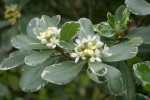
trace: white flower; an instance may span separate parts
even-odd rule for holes
[[[103,56],[112,56],[110,55],[112,54],[108,53],[109,47],[107,47],[105,43],[105,46],[104,44],[101,40],[100,42],[100,37],[98,36],[91,37],[89,34],[86,38],[82,38],[82,40],[78,39],[75,40],[75,43],[76,47],[74,48],[74,52],[70,54],[72,58],[75,58],[75,63],[77,63],[81,57],[82,60],[88,60],[88,58],[90,62],[96,62],[94,61],[101,62],[102,62],[101,59]]]
[[[72,52],[71,57],[75,58],[79,56],[75,53],[73,53]]]
[[[108,54],[109,46],[108,48],[105,44],[104,46],[104,50],[103,48],[102,53],[104,56],[111,56],[113,54],[109,53]]]
[[[79,58],[78,56],[75,60],[75,63],[77,63],[79,59]]]
[[[42,44],[46,44],[46,46],[47,46],[54,49],[54,47],[55,49],[57,45],[58,47],[59,43],[60,29],[58,29],[55,27],[48,27],[48,29],[46,31],[42,32],[37,36],[36,35],[37,39],[39,39],[40,40]]]

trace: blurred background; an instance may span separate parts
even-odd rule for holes
[[[26,34],[26,28],[29,21],[34,17],[41,17],[41,15],[47,15],[51,17],[55,15],[61,15],[62,19],[60,25],[67,21],[73,20],[77,21],[80,18],[84,17],[89,18],[92,22],[93,24],[97,24],[101,22],[102,21],[107,21],[106,17],[108,12],[111,12],[113,15],[119,6],[124,5],[124,0],[0,0],[0,62],[6,57],[13,51],[15,51],[15,50],[12,46],[10,41],[12,37],[18,34]],[[86,74],[86,70],[84,70],[79,74],[77,78],[68,84],[66,85],[60,86],[49,83],[49,84],[40,90],[36,92],[32,93],[27,93],[22,91],[19,86],[19,79],[21,75],[22,71],[21,70],[21,65],[20,68],[13,69],[8,71],[1,71],[0,69],[0,100],[114,100],[113,96],[105,94],[104,92],[100,90],[99,86],[90,79],[89,78]],[[15,24],[10,23],[6,17],[6,11],[7,7],[5,7],[13,4],[15,4],[20,5],[17,10],[20,12],[21,16],[17,19]],[[149,24],[150,20],[150,16],[143,17],[141,16],[137,16],[131,15],[131,19],[132,21],[130,25],[132,29],[136,27],[142,26],[146,26]],[[139,86],[137,90],[136,90],[148,95],[148,93],[143,90],[142,87]]]

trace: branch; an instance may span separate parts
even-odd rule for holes
[[[73,60],[74,59],[64,53],[63,49],[59,48],[61,47],[56,47],[55,50],[57,50],[59,52],[65,57],[69,60]]]

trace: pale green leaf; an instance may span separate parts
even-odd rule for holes
[[[150,44],[150,28],[148,27],[141,27],[137,28],[134,30],[128,33],[126,37],[131,38],[137,37],[141,37],[142,38],[144,43],[149,44]]]
[[[116,96],[118,95],[122,95],[122,94],[126,93],[125,87],[123,81],[121,72],[117,69],[112,66],[97,62],[92,62],[94,63],[89,62],[88,65],[89,63],[89,67],[87,71],[88,74],[91,79],[96,82],[99,83],[101,88],[108,93],[109,93]]]
[[[12,49],[11,38],[16,35],[17,35],[18,31],[16,26],[14,26],[8,29],[2,33],[2,39],[1,43],[4,50],[8,51]]]
[[[31,20],[28,25],[27,27],[27,31],[28,35],[34,38],[36,38],[36,34],[35,36],[36,33],[34,33],[34,28],[37,27],[38,27],[40,19],[38,18],[35,18],[31,19]]]
[[[146,15],[150,14],[150,3],[149,3],[145,0],[125,0],[125,4],[126,4],[128,9],[133,13],[137,15]]]
[[[121,43],[116,45],[109,48],[108,52],[112,54],[112,55],[107,57],[103,57],[103,59],[104,61],[109,62],[121,61],[129,59],[135,57],[138,51],[138,47],[135,45],[127,42],[125,43]]]
[[[119,70],[122,74],[124,85],[125,83],[126,90],[126,94],[121,95],[116,97],[116,100],[135,100],[135,83],[134,79],[133,72],[132,72],[130,67],[126,61],[119,61],[121,62],[117,62],[116,65]]]
[[[23,91],[29,92],[33,92],[38,90],[45,86],[48,82],[42,79],[41,75],[45,67],[49,66],[53,64],[54,64],[57,59],[58,58],[52,58],[48,59],[44,62],[41,64],[37,66],[24,66],[24,70],[20,80],[20,87],[21,87]]]
[[[25,57],[25,63],[30,66],[34,66],[38,65],[42,63],[48,58],[50,57],[50,54],[51,56],[54,52],[55,51],[47,50],[45,51],[41,51],[33,53]]]
[[[111,28],[111,26],[106,22],[101,22],[101,23],[97,25],[96,31],[101,35],[105,37],[111,37],[115,35],[115,32],[113,28]]]
[[[74,41],[60,41],[59,44],[61,48],[68,50],[73,50],[75,47],[74,43],[72,42]]]
[[[48,81],[49,82],[60,85],[68,83],[71,81],[78,75],[82,68],[85,62],[75,63],[72,61],[67,61],[65,62],[64,62],[57,64],[52,65],[45,68],[42,74],[42,78]]]
[[[132,38],[127,42],[137,46],[141,45],[143,43],[143,39],[140,37],[134,37],[136,38]]]
[[[123,12],[125,9],[126,8],[125,5],[120,5],[122,6],[118,6],[120,7],[116,10],[115,15],[116,20],[119,21],[123,18],[122,17]]]
[[[59,15],[55,15],[57,16],[53,16],[52,19],[56,26],[57,25],[58,25],[61,19],[61,16]]]
[[[30,43],[29,45],[31,50],[32,49],[41,49],[39,50],[46,49],[50,49],[50,48],[43,44],[39,43]]]
[[[20,34],[27,34],[27,28],[28,24],[33,16],[29,15],[25,15],[21,17],[17,20],[17,22],[19,33]]]
[[[3,70],[8,70],[12,68],[17,67],[19,65],[24,63],[24,58],[31,53],[29,52],[31,51],[16,51],[12,53],[11,53],[9,57],[9,58],[4,59],[1,63],[0,65],[0,69]]]
[[[106,67],[101,65],[101,63],[95,62],[91,63],[93,62],[88,62],[88,66],[89,66],[88,70],[87,70],[89,75],[91,79],[98,83],[103,83],[107,81],[107,78],[105,76],[107,73],[107,68]]]
[[[93,36],[94,36],[94,29],[92,23],[89,19],[85,18],[80,18],[78,22],[80,23],[81,27],[80,32],[79,30],[78,35],[80,38],[85,37],[88,35]]]
[[[46,15],[42,15],[42,19],[41,17],[39,24],[39,28],[42,28],[40,29],[44,31],[47,30],[48,27],[56,27],[57,26],[56,23],[53,22],[52,18],[50,18],[50,17]]]
[[[27,50],[32,48],[30,44],[37,43],[39,43],[39,41],[33,38],[23,34],[19,35],[18,35],[12,38],[11,42],[14,47],[19,49],[26,50]]]
[[[143,85],[150,84],[150,61],[146,61],[148,62],[144,62],[138,63],[133,65],[134,72],[137,78],[139,78],[143,83]]]
[[[130,13],[128,9],[127,8],[123,11],[122,16],[122,17],[119,24],[121,27],[121,28],[126,29],[127,27],[127,23],[128,25]]]

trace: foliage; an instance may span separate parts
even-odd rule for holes
[[[136,28],[130,31],[130,25],[132,22],[132,18],[130,18],[131,13],[138,15],[148,15],[150,11],[149,3],[143,0],[139,1],[130,0],[125,0],[126,6],[122,5],[116,10],[115,14],[107,13],[107,21],[100,21],[99,23],[93,24],[90,19],[86,18],[79,18],[75,9],[76,8],[72,8],[76,17],[77,21],[67,21],[62,19],[64,23],[62,24],[60,15],[56,15],[51,17],[45,14],[41,18],[30,15],[22,15],[21,11],[29,0],[26,1],[22,0],[18,2],[14,0],[14,2],[7,0],[3,0],[7,6],[6,13],[9,9],[13,13],[21,14],[18,16],[14,16],[8,17],[4,20],[0,21],[0,29],[2,29],[2,33],[1,44],[3,49],[11,52],[8,58],[3,59],[0,65],[0,70],[8,70],[17,67],[18,69],[22,69],[23,72],[19,73],[21,76],[19,83],[21,89],[26,92],[35,92],[43,88],[39,93],[40,95],[44,95],[48,94],[51,90],[56,91],[60,91],[60,93],[65,98],[60,98],[65,100],[70,98],[64,96],[63,92],[66,91],[76,92],[67,88],[63,90],[62,86],[56,86],[59,85],[69,84],[73,87],[76,88],[73,83],[69,83],[74,80],[78,84],[84,85],[79,87],[80,95],[85,95],[88,99],[88,95],[84,93],[85,91],[84,87],[87,88],[95,87],[99,89],[95,89],[92,98],[93,100],[98,99],[96,95],[100,95],[99,90],[100,90],[107,94],[111,95],[117,99],[115,100],[138,100],[140,99],[145,100],[149,99],[148,97],[143,95],[143,90],[137,92],[138,86],[143,86],[143,88],[146,92],[150,92],[150,82],[149,78],[150,74],[150,70],[149,55],[146,59],[142,51],[146,51],[149,45],[150,41],[149,42],[150,35],[148,34],[150,30],[149,26],[136,27]],[[9,91],[7,87],[0,83],[0,90],[4,91],[2,94],[0,91],[0,97],[8,95]],[[55,1],[49,1],[54,5],[58,2],[57,0]],[[12,4],[17,4],[14,10]],[[47,85],[49,88],[48,90],[43,87]],[[9,16],[10,12],[5,14],[5,16]],[[88,76],[91,80],[84,78]],[[56,96],[56,100],[61,99]],[[40,99],[49,99],[45,97]],[[18,80],[18,77],[13,78]],[[145,53],[148,54],[149,50]],[[145,45],[145,48],[141,47]],[[132,71],[132,65],[133,69],[134,73]],[[83,79],[79,79],[83,76]],[[73,4],[68,1],[68,3]],[[143,7],[145,9],[143,12]],[[78,99],[82,99],[82,97]],[[72,97],[73,99],[76,97]],[[90,81],[93,80],[94,82]]]

